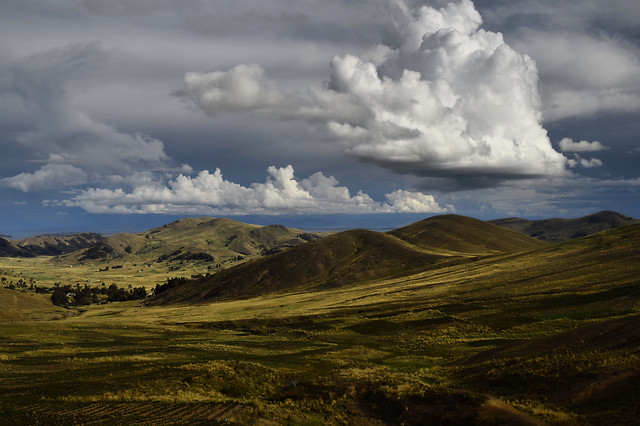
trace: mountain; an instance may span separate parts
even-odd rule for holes
[[[249,262],[204,278],[170,289],[155,296],[149,303],[156,304],[183,302],[199,302],[212,299],[244,298],[273,292],[298,291],[313,289],[342,287],[380,279],[406,275],[453,262],[464,262],[473,257],[504,253],[521,252],[548,246],[544,243],[512,231],[474,219],[455,215],[448,215],[430,218],[385,234],[363,230],[351,230],[332,235],[317,241],[302,245],[279,254]]]
[[[517,218],[510,218],[498,219],[489,221],[490,223],[525,234],[543,241],[554,242],[559,242],[586,236],[606,230],[613,229],[640,222],[640,220],[612,211],[602,211],[591,215],[574,219],[566,219],[556,218],[540,220],[529,220]]]
[[[423,248],[444,250],[457,253],[476,254],[481,255],[525,251],[539,248],[545,245],[539,241],[516,232],[473,218],[456,215],[442,215],[432,217],[416,223],[388,232],[392,235]]]
[[[95,261],[101,262],[116,259],[124,259],[133,258],[141,262],[217,261],[235,259],[247,256],[254,256],[273,253],[319,238],[320,235],[289,228],[279,225],[260,226],[242,223],[228,219],[203,217],[204,218],[185,218],[139,234],[124,233],[106,237],[85,249],[65,256],[59,260],[69,263]]]
[[[13,244],[35,256],[55,256],[64,254],[90,247],[98,243],[103,241],[103,237],[96,233],[81,233],[76,235],[64,236],[51,235],[32,237],[17,241]]]
[[[0,257],[33,257],[33,255],[17,246],[12,242],[6,239],[0,237]]]

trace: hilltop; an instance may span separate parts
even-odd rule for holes
[[[389,232],[390,234],[423,248],[446,250],[457,253],[477,254],[481,255],[524,251],[543,247],[545,244],[516,232],[505,229],[490,223],[469,217],[454,215],[439,215],[424,220]]]
[[[640,220],[612,211],[606,210],[590,215],[574,219],[565,219],[557,218],[538,220],[531,220],[516,218],[508,218],[491,220],[490,223],[519,232],[544,241],[553,242],[560,242],[575,238],[582,237],[603,231],[617,228],[640,222]]]

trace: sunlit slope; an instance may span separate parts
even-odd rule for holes
[[[423,248],[447,250],[454,252],[483,255],[488,254],[506,253],[526,251],[543,247],[544,243],[516,232],[473,218],[456,215],[443,215],[432,217],[416,223],[388,232],[392,235]]]
[[[557,244],[530,252],[501,255],[479,259],[471,263],[451,267],[446,270],[428,271],[414,276],[404,284],[413,283],[417,286],[429,283],[429,291],[421,292],[425,297],[438,299],[442,304],[450,300],[484,303],[488,300],[501,300],[508,305],[524,298],[535,299],[540,303],[529,306],[533,310],[549,310],[556,306],[582,305],[587,300],[581,300],[582,295],[602,292],[602,301],[611,300],[637,287],[640,274],[640,223]],[[390,283],[391,287],[401,283]],[[593,295],[595,301],[600,300]]]
[[[72,315],[71,311],[52,305],[50,301],[50,295],[46,294],[25,293],[0,287],[0,323],[16,321],[60,319]]]
[[[208,259],[228,259],[240,256],[252,256],[293,246],[318,238],[317,234],[312,234],[278,225],[261,226],[248,224],[222,218],[208,218],[187,218],[138,234],[119,234],[107,237],[96,245],[69,255],[62,259],[69,263],[87,261],[106,261],[131,258],[140,262],[171,261],[184,261]]]
[[[292,229],[279,225],[260,226],[239,222],[224,218],[187,218],[149,231],[144,237],[149,241],[140,253],[153,252],[159,252],[170,253],[177,250],[196,252],[197,251],[208,253],[215,257],[226,256],[248,256],[261,254],[267,251],[280,249],[298,245],[308,240],[318,238],[316,234],[310,234],[297,229]]]
[[[594,234],[595,233],[625,226],[639,222],[639,220],[613,211],[603,211],[594,214],[579,218],[573,219],[564,219],[556,218],[540,220],[531,220],[516,218],[497,219],[488,222],[549,242],[559,242]]]
[[[427,268],[447,257],[420,249],[392,236],[365,230],[351,230],[329,236],[317,241],[301,245],[284,252],[241,265],[202,279],[185,284],[160,294],[151,300],[149,304],[158,304],[180,302],[201,302],[213,299],[228,298],[244,298],[274,292],[335,288],[408,273]]]

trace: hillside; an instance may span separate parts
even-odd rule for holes
[[[443,215],[432,217],[416,223],[388,232],[392,235],[423,248],[445,250],[458,253],[476,254],[481,255],[524,251],[536,249],[545,246],[541,242],[518,233],[474,218],[456,215]]]
[[[364,230],[351,230],[329,236],[317,241],[307,243],[283,252],[240,265],[166,291],[149,300],[148,304],[158,304],[182,302],[201,302],[212,299],[244,298],[267,293],[286,291],[299,291],[323,288],[335,288],[423,269],[446,257],[422,250],[392,236]]]
[[[61,319],[73,315],[74,312],[52,305],[48,294],[44,294],[25,293],[0,287],[0,324],[16,321],[38,320]]]
[[[560,242],[589,235],[610,229],[613,229],[640,222],[640,220],[612,211],[603,211],[594,214],[579,218],[573,219],[566,219],[556,218],[540,220],[531,220],[516,218],[510,218],[491,220],[490,223],[525,234],[543,241],[554,242]]]

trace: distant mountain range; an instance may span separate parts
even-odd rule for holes
[[[618,228],[624,226],[640,222],[640,220],[612,211],[603,211],[587,216],[574,219],[564,219],[558,218],[539,220],[531,220],[516,218],[510,218],[491,220],[489,222],[530,236],[545,241],[552,242],[560,242],[589,235],[610,229]]]
[[[213,259],[273,254],[288,248],[321,238],[324,234],[312,233],[277,225],[262,226],[246,224],[228,219],[227,218],[187,218],[138,234],[125,233],[104,237],[96,233],[81,233],[73,235],[45,235],[13,241],[0,237],[0,257],[60,256],[60,260],[68,263],[85,262],[100,262],[137,256],[141,261],[168,260]],[[456,215],[455,231],[443,224],[443,219],[429,219],[389,232],[389,235],[423,248],[470,254],[499,253],[522,244],[521,235],[511,234],[499,241],[494,238],[495,228],[488,229],[477,226],[481,221]],[[487,222],[547,242],[560,242],[639,222],[639,220],[613,211],[605,211],[575,219],[557,219],[531,220],[516,218],[497,219]]]

